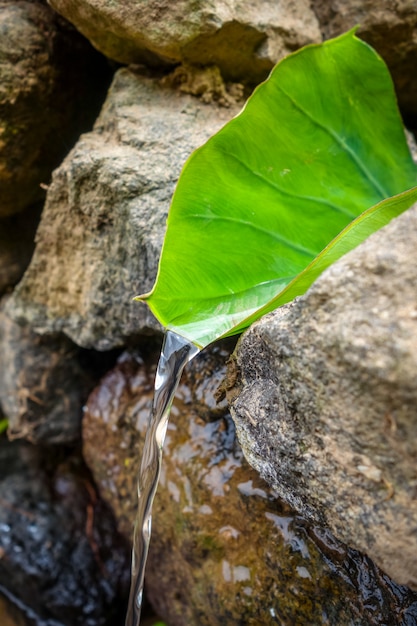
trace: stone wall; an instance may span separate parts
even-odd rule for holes
[[[0,0],[0,425],[8,421],[8,434],[0,437],[0,590],[52,624],[106,626],[124,622],[130,539],[135,507],[135,478],[149,407],[155,356],[161,343],[162,329],[144,305],[131,302],[134,295],[149,290],[155,278],[169,204],[180,170],[188,156],[240,110],[246,96],[282,57],[299,47],[340,33],[360,23],[359,35],[376,47],[392,70],[401,109],[411,128],[417,128],[417,9],[412,2],[369,2],[173,0]],[[258,324],[242,339],[231,362],[238,365],[227,393],[243,451],[256,471],[244,459],[226,403],[214,400],[234,344],[218,345],[198,357],[189,369],[174,406],[155,518],[146,589],[149,600],[169,626],[289,624],[413,624],[417,619],[416,574],[411,556],[415,540],[415,421],[414,417],[415,276],[407,273],[416,247],[405,235],[415,227],[415,213],[411,213],[357,260],[341,261],[305,298]],[[361,263],[370,282],[361,284],[354,263]],[[268,445],[258,441],[257,432],[266,433]],[[265,384],[272,395],[268,401],[261,393]]]

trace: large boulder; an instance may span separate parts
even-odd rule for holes
[[[49,183],[50,175],[81,132],[91,125],[108,81],[108,69],[104,59],[67,23],[41,2],[20,0],[14,2],[0,0],[0,218],[21,211],[46,195],[40,185]]]
[[[340,539],[366,553],[396,581],[417,589],[417,568],[415,556],[417,549],[417,413],[417,300],[417,209],[417,205],[376,233],[326,271],[303,297],[259,321],[241,338],[229,376],[229,399],[239,438],[247,458],[283,499],[310,521],[325,525]]]
[[[415,70],[417,63],[417,12],[414,0],[402,0],[396,3],[389,0],[379,0],[377,4],[372,0],[313,0],[312,6],[318,18],[323,33],[326,39],[340,34],[356,26],[361,26],[357,34],[370,44],[379,52],[386,62],[392,74],[399,99],[400,106],[405,113],[416,115],[417,111],[417,74]]]
[[[292,51],[304,45],[321,39],[317,20],[307,0],[299,0],[295,3],[290,0],[259,0],[255,2],[234,3],[223,0],[147,0],[139,3],[135,0],[49,0],[50,4],[76,26],[98,49],[111,58],[124,63],[143,63],[153,65],[170,65],[182,62],[200,65],[217,65],[226,79],[235,81],[256,82],[264,79],[276,61]]]
[[[83,136],[53,176],[37,237],[37,245],[31,264],[8,305],[10,315],[29,322],[35,331],[42,333],[63,332],[80,346],[105,350],[123,344],[137,335],[160,327],[145,306],[131,301],[133,297],[150,289],[156,276],[158,260],[165,230],[165,222],[172,194],[182,166],[191,152],[205,141],[238,111],[237,105],[226,108],[205,105],[195,98],[165,87],[157,80],[147,78],[129,69],[122,69],[117,73],[104,107],[93,131]]]
[[[231,346],[216,345],[197,356],[187,367],[174,402],[166,440],[160,486],[155,498],[150,553],[146,572],[145,589],[155,608],[170,626],[223,626],[291,624],[362,626],[374,624],[411,624],[417,617],[417,595],[396,585],[367,558],[336,541],[328,531],[306,525],[305,521],[280,501],[269,487],[245,461],[235,437],[233,424],[224,402],[216,404],[216,390],[224,377]],[[122,354],[116,367],[103,378],[88,400],[83,423],[84,454],[102,495],[113,509],[121,532],[130,540],[137,506],[136,476],[152,400],[155,364],[150,355],[131,352]]]

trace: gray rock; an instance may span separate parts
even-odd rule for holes
[[[72,27],[41,2],[19,0],[15,2],[0,0],[0,217],[18,213],[46,195],[39,184],[49,182],[51,172],[58,164],[81,131],[89,127],[96,114],[98,104],[104,93],[100,82],[108,83],[106,62]]]
[[[326,39],[336,36],[360,24],[358,35],[373,46],[382,55],[392,74],[399,99],[400,106],[405,112],[415,115],[417,111],[417,74],[415,70],[417,62],[417,13],[415,0],[402,0],[395,2],[388,0],[380,0],[377,4],[372,0],[313,0],[312,6],[319,20],[322,31]]]
[[[265,78],[275,62],[290,52],[308,43],[322,40],[316,18],[307,0],[299,0],[295,3],[291,0],[263,0],[235,3],[224,0],[143,0],[139,3],[135,0],[49,0],[50,4],[76,26],[98,49],[111,58],[124,63],[169,64],[183,62],[200,65],[217,65],[227,80],[257,82]]]
[[[94,131],[83,136],[54,175],[37,235],[37,245],[31,264],[8,304],[8,312],[15,318],[29,322],[35,331],[42,333],[63,332],[80,346],[105,350],[122,344],[136,335],[161,328],[144,304],[132,302],[132,297],[152,289],[165,230],[165,221],[172,194],[182,166],[191,152],[205,141],[238,111],[236,105],[228,109],[205,105],[194,98],[177,92],[127,69],[118,72]]]
[[[69,443],[79,439],[81,429],[82,407],[87,395],[92,381],[77,360],[79,349],[64,336],[38,336],[27,326],[22,327],[8,318],[6,314],[0,310],[0,405],[9,422],[8,434],[10,438],[25,438],[34,443]]]
[[[276,490],[280,496],[310,520],[325,525],[342,541],[365,552],[397,582],[417,589],[417,494],[417,296],[417,210],[415,206],[369,239],[326,271],[303,297],[259,321],[241,338],[234,363],[235,371],[229,373],[229,399],[240,442],[249,461]]]

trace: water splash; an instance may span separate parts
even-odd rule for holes
[[[165,337],[156,373],[153,406],[148,425],[141,464],[138,477],[138,506],[133,539],[132,562],[132,576],[128,609],[125,626],[139,626],[143,593],[145,569],[151,536],[152,506],[159,480],[162,457],[162,450],[168,423],[170,408],[184,367],[200,351],[197,346],[172,331],[168,331]]]

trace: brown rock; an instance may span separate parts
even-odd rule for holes
[[[313,0],[312,5],[326,39],[336,36],[360,24],[358,35],[374,47],[384,59],[392,73],[400,105],[404,112],[416,115],[417,111],[417,74],[415,70],[417,62],[417,13],[415,0],[400,0],[396,2],[389,0],[380,0],[377,4],[371,0]]]
[[[63,336],[39,336],[27,326],[21,326],[8,318],[4,311],[0,311],[0,404],[9,422],[9,438],[25,438],[34,443],[68,443],[78,439],[80,435],[82,411],[82,407],[92,381],[77,359],[79,349]]]
[[[232,413],[246,458],[277,491],[280,496],[310,521],[327,526],[339,539],[365,552],[397,582],[417,588],[417,568],[414,556],[417,550],[417,417],[417,309],[416,290],[417,210],[415,206],[381,230],[322,274],[305,296],[259,321],[241,339],[236,355],[238,382],[230,397]]]
[[[151,545],[145,587],[153,605],[170,626],[252,626],[280,624],[338,625],[399,624],[416,616],[413,606],[416,596],[391,582],[365,557],[348,549],[319,528],[308,528],[302,519],[277,500],[269,488],[245,462],[234,435],[234,428],[224,404],[216,407],[213,394],[225,374],[225,362],[230,350],[216,346],[200,354],[187,368],[174,403],[167,435],[160,487],[155,500]],[[88,401],[83,423],[84,452],[103,496],[115,511],[120,530],[130,539],[136,507],[136,471],[151,404],[154,366],[136,354],[123,354],[115,368],[105,376]]]
[[[108,83],[108,71],[103,59],[94,51],[84,39],[42,2],[18,0],[14,2],[0,0],[0,217],[17,213],[43,198],[45,194],[40,185],[48,183],[52,169],[57,165],[81,131],[88,127],[95,115],[99,101]]]
[[[143,63],[151,65],[171,65],[182,61],[190,64],[203,65],[217,65],[227,80],[250,82],[258,82],[264,79],[276,61],[297,48],[321,38],[316,18],[308,1],[300,0],[296,3],[289,0],[260,0],[255,3],[231,3],[225,0],[210,1],[206,0],[148,0],[138,3],[134,0],[49,0],[51,5],[77,27],[98,49],[111,58],[124,63]]]

